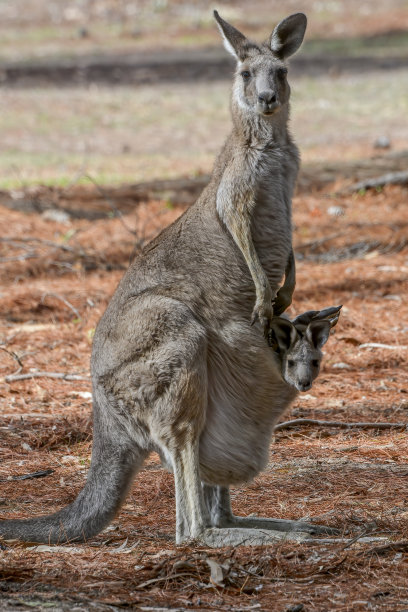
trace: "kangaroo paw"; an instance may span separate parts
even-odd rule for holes
[[[273,316],[273,311],[272,306],[270,301],[264,302],[266,301],[260,302],[257,301],[252,312],[251,325],[253,325],[257,322],[259,322],[264,334],[265,338],[267,338],[269,333],[270,328],[270,324]]]
[[[279,290],[276,298],[273,303],[273,310],[274,316],[278,316],[282,314],[292,303],[292,299],[291,295],[283,291]]]

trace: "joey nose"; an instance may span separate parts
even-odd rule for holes
[[[312,383],[309,379],[305,379],[300,381],[299,382],[299,386],[302,391],[306,391],[310,389],[312,385]]]
[[[258,101],[261,103],[266,104],[270,104],[276,102],[277,98],[275,92],[271,90],[266,90],[258,94]]]

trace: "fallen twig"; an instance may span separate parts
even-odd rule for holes
[[[44,245],[70,252],[76,252],[76,249],[72,247],[65,244],[60,244],[49,240],[32,237],[0,237],[0,242],[13,243],[19,243],[17,242],[26,243],[31,243],[31,242]]]
[[[299,426],[306,425],[310,425],[322,427],[335,427],[343,429],[359,428],[364,429],[396,429],[407,428],[408,423],[404,423],[360,422],[348,422],[328,421],[304,418],[300,418],[280,423],[275,428],[275,432],[278,431],[289,429]]]
[[[137,231],[128,226],[121,211],[117,206],[106,190],[89,174],[84,174],[84,178],[90,181],[96,188],[102,197],[112,210],[116,216],[120,221],[125,230],[134,236],[137,236]]]
[[[18,363],[20,372],[23,367],[23,364],[20,357],[13,351],[11,351],[3,347],[0,347],[0,349],[9,355]]]
[[[171,574],[161,577],[153,578],[142,583],[136,586],[134,590],[141,590],[150,585],[156,583],[160,582],[164,582],[182,577],[190,577],[197,578],[197,576],[191,572],[182,572],[180,573]]]
[[[376,554],[380,555],[389,552],[408,552],[408,540],[401,540],[403,541],[392,542],[388,544],[382,546],[378,546],[367,550],[362,551],[358,554],[365,556],[371,554]]]
[[[40,256],[39,254],[32,252],[34,253],[28,253],[17,256],[5,257],[1,257],[0,259],[0,263],[6,263],[16,261],[26,261],[24,260],[39,258]]]
[[[53,419],[55,422],[59,418],[55,414],[43,413],[18,413],[1,413],[2,419],[16,419],[16,418],[24,420],[29,418],[48,419]]]
[[[390,345],[379,343],[365,343],[358,346],[358,349],[369,348],[377,348],[391,350],[396,350],[400,349],[404,350],[408,349],[408,345]]]
[[[54,471],[53,469],[48,469],[46,470],[39,471],[32,473],[26,474],[18,476],[12,476],[8,478],[0,478],[1,483],[2,482],[23,480],[32,479],[45,477],[55,472]]]
[[[23,374],[10,375],[5,377],[5,382],[11,382],[30,379],[35,378],[45,377],[49,378],[60,379],[68,381],[85,380],[89,380],[89,377],[85,377],[80,375],[63,373],[38,371],[40,372],[34,372]]]
[[[304,243],[296,246],[296,252],[311,248],[314,248],[332,240],[345,235],[348,232],[342,231],[341,231],[322,238]]]
[[[388,184],[408,184],[408,171],[400,171],[398,172],[390,172],[375,178],[367,179],[356,183],[347,188],[346,192],[352,192],[380,187],[382,187]]]
[[[366,530],[361,533],[357,535],[348,541],[342,549],[343,551],[351,546],[355,543],[363,538],[367,538],[365,537],[368,536],[370,532]]]
[[[147,235],[145,231],[146,226],[156,217],[167,212],[165,209],[147,218],[140,230],[135,228],[134,230],[126,223],[125,218],[121,210],[117,206],[106,190],[101,186],[98,183],[91,175],[85,173],[84,177],[92,183],[120,221],[125,229],[134,236],[137,240],[133,250],[133,253],[139,252],[147,241],[148,242],[154,235],[154,231]]]
[[[81,316],[78,310],[67,300],[63,297],[58,294],[54,293],[45,293],[41,298],[41,304],[43,304],[46,298],[49,297],[53,297],[61,301],[69,308],[70,308],[77,318],[77,319],[81,319]]]

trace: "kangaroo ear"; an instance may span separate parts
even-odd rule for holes
[[[307,24],[307,17],[302,13],[296,13],[282,20],[275,28],[270,39],[270,46],[272,51],[278,58],[282,60],[294,54],[302,44]]]
[[[214,9],[214,16],[216,20],[224,41],[224,45],[227,51],[233,55],[237,59],[241,61],[245,59],[247,47],[247,39],[241,32],[221,18],[217,11]]]
[[[299,315],[294,319],[293,318],[292,323],[300,334],[304,334],[307,327],[314,317],[319,314],[319,311],[312,310],[306,312]]]
[[[307,328],[305,335],[307,339],[316,349],[320,349],[327,341],[330,335],[331,323],[327,318],[323,320],[315,320],[310,323]]]
[[[279,317],[274,317],[271,322],[270,345],[278,348],[282,351],[287,351],[291,345],[295,342],[298,337],[298,332],[292,323],[287,319]]]
[[[327,319],[330,323],[332,328],[336,325],[339,319],[342,306],[342,305],[336,307],[329,307],[318,312],[313,318],[313,320],[318,320]]]

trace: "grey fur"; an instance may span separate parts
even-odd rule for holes
[[[278,353],[280,359],[282,376],[285,382],[299,391],[308,391],[312,386],[313,382],[319,373],[323,355],[321,349],[328,339],[331,329],[337,324],[342,306],[326,308],[321,311],[309,311],[295,318],[292,322],[282,317],[277,317],[272,320],[269,342]]]
[[[273,522],[268,535],[255,529],[224,529],[217,517],[221,514],[207,488],[222,487],[222,499],[228,498],[228,486],[250,480],[266,465],[273,426],[298,393],[282,379],[279,356],[268,346],[263,332],[268,331],[274,308],[277,315],[290,304],[295,281],[291,236],[291,200],[299,163],[297,150],[287,130],[290,91],[280,48],[278,55],[272,51],[277,40],[292,53],[304,36],[305,17],[281,21],[270,42],[258,46],[216,17],[228,44],[239,57],[232,96],[233,129],[216,161],[212,179],[195,205],[150,243],[129,267],[95,331],[91,364],[94,405],[94,444],[87,484],[71,505],[48,517],[0,522],[0,536],[48,543],[87,539],[102,530],[117,512],[136,473],[151,450],[157,450],[174,471],[177,513],[176,542],[196,538],[218,546],[227,543],[270,541],[282,536],[274,532],[277,522]],[[243,78],[242,71],[250,72],[250,79]],[[284,275],[284,287],[278,291]]]

